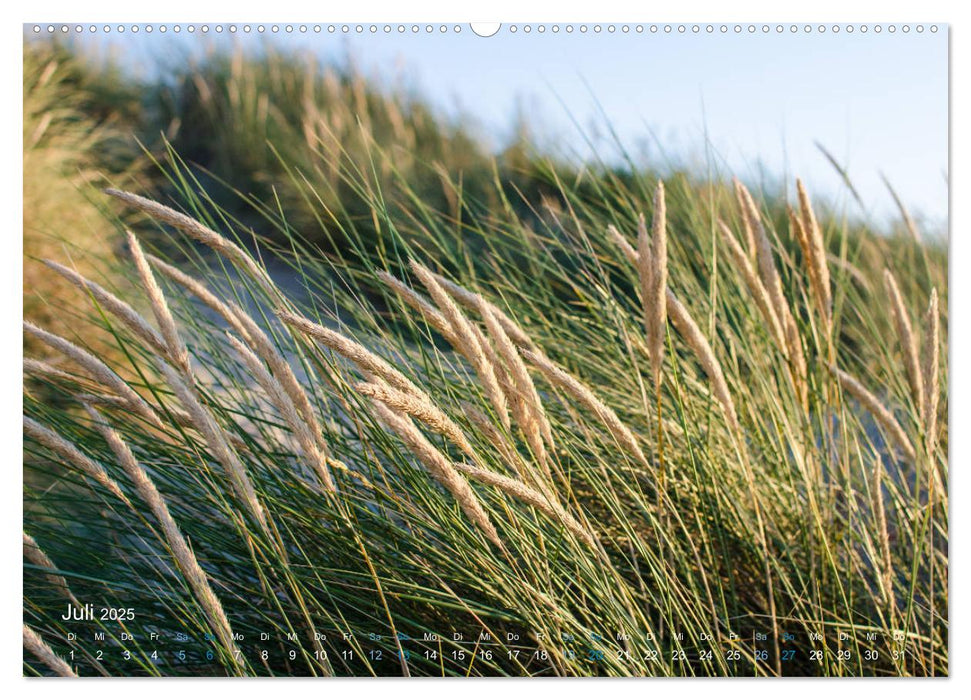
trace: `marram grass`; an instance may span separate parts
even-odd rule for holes
[[[274,272],[199,189],[180,170],[185,213],[129,192],[111,191],[123,212],[139,211],[168,233],[182,255],[163,261],[130,232],[122,262],[136,291],[121,299],[60,260],[49,263],[91,307],[91,322],[108,331],[120,350],[102,361],[76,337],[25,323],[25,331],[53,352],[24,362],[25,556],[24,673],[70,675],[927,675],[948,673],[947,306],[942,255],[932,242],[880,238],[817,215],[802,183],[789,218],[773,219],[742,183],[705,192],[677,178],[616,191],[601,204],[562,186],[565,207],[523,222],[512,209],[460,220],[424,207],[418,198],[389,210],[378,191],[369,195],[380,244],[346,259],[313,255],[292,231],[289,250],[275,250]],[[66,623],[60,617],[71,600],[134,610],[135,621]],[[107,636],[101,659],[66,638],[78,627]],[[463,645],[452,638],[454,630],[492,635],[489,647]],[[161,632],[160,641],[120,634],[145,625]],[[189,645],[174,641],[177,632],[208,641]],[[880,303],[885,278],[892,304]]]

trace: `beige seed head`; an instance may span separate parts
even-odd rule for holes
[[[51,649],[49,645],[31,628],[27,625],[23,623],[23,646],[27,649],[59,676],[64,677],[77,677],[77,675],[67,663]]]
[[[785,321],[785,329],[790,361],[790,372],[795,389],[804,410],[808,408],[808,371],[799,331],[794,318],[787,308],[787,315]]]
[[[55,564],[40,547],[34,538],[23,531],[23,557],[39,568],[46,570],[45,577],[55,588],[78,608],[83,607],[70,589],[64,576],[57,574],[58,568]]]
[[[495,366],[486,353],[492,351],[487,342],[483,346],[475,329],[431,271],[416,261],[411,259],[410,266],[425,287],[454,332],[457,343],[456,349],[471,363],[482,385],[483,390],[504,427],[509,430],[511,425],[508,413],[508,401],[497,379]]]
[[[937,437],[937,417],[940,391],[939,386],[939,353],[940,339],[938,301],[936,288],[931,291],[930,300],[925,318],[923,385],[924,395],[922,419],[929,453],[933,454],[936,447]]]
[[[792,234],[799,245],[807,264],[812,254],[808,237],[802,222],[798,217],[795,211],[787,204],[786,208]],[[814,274],[811,265],[809,269],[810,274]]]
[[[460,427],[432,402],[401,391],[382,383],[356,383],[354,388],[359,393],[380,402],[401,413],[407,414],[423,423],[437,433],[444,436],[476,462],[482,461]]]
[[[426,299],[389,274],[379,271],[379,276],[402,296],[408,304],[420,312],[431,325],[439,331],[456,350],[474,364],[478,355],[474,352],[477,347],[485,357],[486,365],[492,369],[501,394],[505,397],[515,397],[516,390],[508,373],[500,360],[496,350],[476,324],[469,322],[466,329],[475,341],[471,344],[456,333],[448,319]]]
[[[32,358],[25,357],[23,360],[23,373],[30,376],[47,378],[73,384],[83,383],[84,379],[63,371],[43,361]]]
[[[470,321],[464,328],[465,332],[470,334],[475,341],[471,343],[458,333],[446,316],[424,297],[389,273],[380,270],[378,277],[399,294],[407,304],[419,312],[429,324],[445,337],[449,344],[475,365],[478,360],[477,348],[485,357],[487,367],[491,368],[499,387],[499,394],[506,397],[514,394],[515,389],[509,376],[499,359],[496,350],[478,327]],[[468,298],[479,304],[480,309],[484,307],[495,308],[478,295],[469,293]],[[441,277],[433,274],[434,281],[441,284]],[[504,418],[508,421],[508,417],[500,414],[500,421]],[[504,423],[504,427],[510,427]]]
[[[491,368],[493,372],[500,391],[499,392],[508,409],[510,400],[515,401],[518,393],[514,381],[502,360],[494,344],[476,323],[470,321],[469,326],[477,344],[485,357],[487,366]],[[502,414],[498,417],[508,431],[512,424],[507,425],[508,414]],[[457,350],[461,344],[453,345]]]
[[[446,318],[423,296],[401,281],[386,271],[379,271],[377,274],[380,279],[403,298],[406,303],[421,314],[431,326],[440,332],[452,346],[457,346],[458,341]]]
[[[70,465],[100,484],[125,504],[131,505],[129,500],[115,480],[111,478],[101,464],[82,453],[78,447],[52,430],[27,416],[23,416],[23,429],[25,434],[58,456]]]
[[[106,394],[79,393],[74,396],[81,403],[103,408],[119,410],[132,410],[129,402],[122,398],[117,396]],[[179,426],[190,429],[195,428],[192,418],[187,412],[175,406],[168,406],[166,412]],[[230,444],[237,449],[245,449],[248,445],[243,439],[234,434],[227,434]]]
[[[904,365],[914,404],[917,408],[920,415],[924,414],[925,397],[916,338],[912,328],[910,318],[905,306],[897,281],[889,269],[884,269],[883,276],[900,347],[904,361]]]
[[[639,256],[636,249],[629,242],[618,230],[612,223],[607,229],[608,237],[621,251],[627,260],[636,266],[638,264]]]
[[[427,398],[426,394],[400,372],[381,358],[358,343],[330,329],[324,327],[285,309],[280,309],[276,313],[283,322],[312,339],[321,342],[330,349],[357,365],[361,370],[376,375],[398,390],[419,397]]]
[[[432,273],[436,280],[459,304],[471,310],[477,310],[483,303],[488,305],[509,336],[518,346],[533,349],[535,345],[527,333],[501,309],[485,299],[479,294],[472,292],[440,275]]]
[[[644,466],[650,468],[650,464],[642,451],[636,438],[630,429],[624,424],[616,413],[599,399],[589,387],[556,365],[542,353],[524,350],[523,354],[526,359],[541,371],[551,384],[560,388],[584,405],[596,415],[619,445],[628,451]]]
[[[736,412],[721,368],[708,342],[688,312],[671,290],[666,289],[666,311],[676,329],[685,339],[691,347],[713,385],[715,395],[722,405],[732,429],[738,429]],[[803,367],[800,376],[805,376],[805,364],[798,341],[798,336],[793,319],[789,317],[789,332],[784,335],[778,324],[773,307],[761,281],[755,274],[729,229],[723,222],[719,222],[720,226],[734,258],[761,310],[771,332],[784,351],[791,345],[797,345],[797,366]],[[634,263],[639,265],[641,254],[634,250]],[[792,332],[796,332],[796,338],[792,337]]]
[[[120,320],[140,339],[145,342],[156,352],[165,353],[166,349],[165,341],[153,327],[132,307],[96,283],[84,277],[73,270],[51,260],[45,260],[43,263],[62,276],[78,288],[86,291],[104,308]]]
[[[326,465],[326,460],[319,450],[317,442],[308,424],[301,419],[293,402],[283,386],[266,368],[260,358],[241,341],[227,332],[228,341],[240,356],[248,371],[266,393],[272,403],[280,413],[296,437],[305,456],[323,486],[330,491],[335,491],[335,485]]]
[[[192,420],[195,429],[205,438],[208,448],[225,470],[237,496],[242,501],[265,532],[270,533],[265,513],[242,463],[236,453],[230,446],[223,430],[198,399],[193,388],[186,384],[174,369],[160,362],[160,368],[168,383]]]
[[[809,249],[811,253],[808,259],[813,271],[811,279],[818,306],[827,330],[831,327],[832,308],[831,285],[825,245],[822,232],[813,210],[809,196],[801,180],[797,179],[797,189],[802,223]]]
[[[129,402],[133,411],[158,427],[164,427],[162,421],[151,407],[125,382],[103,362],[91,354],[62,337],[40,328],[28,321],[23,321],[23,327],[25,331],[36,337],[49,346],[63,353],[91,374],[98,381],[114,390],[119,395]]]
[[[546,470],[546,446],[553,450],[552,431],[541,400],[526,366],[518,350],[488,304],[481,304],[480,313],[503,361],[509,372],[514,389],[513,410],[519,424],[541,466]]]
[[[246,327],[239,314],[242,310],[233,303],[225,303],[209,290],[203,283],[153,255],[147,253],[146,258],[152,266],[168,278],[186,289],[221,317],[243,336],[247,335]]]
[[[754,235],[759,276],[772,304],[773,309],[785,336],[791,374],[794,386],[804,407],[808,406],[808,391],[806,363],[797,325],[783,292],[780,276],[776,267],[771,244],[762,222],[759,210],[747,188],[736,181],[736,188],[743,202],[743,214],[751,227]]]
[[[178,567],[225,648],[231,652],[236,648],[231,627],[219,599],[211,588],[208,577],[201,567],[169,510],[166,502],[145,470],[138,462],[130,448],[99,412],[89,406],[85,406],[98,431],[102,433],[119,462],[135,486],[141,498],[149,507],[159,524],[166,542]]]
[[[468,518],[479,527],[488,539],[501,549],[504,547],[495,528],[476,495],[464,478],[457,472],[452,463],[436,448],[432,445],[407,417],[390,408],[380,401],[374,401],[375,411],[381,421],[397,434],[428,470],[430,474],[452,494]]]
[[[663,182],[659,181],[655,193],[651,237],[648,237],[646,223],[642,215],[639,220],[638,231],[638,274],[640,282],[647,344],[655,388],[659,388],[663,366],[665,332],[667,317],[666,293],[667,285],[667,247],[666,212]]]
[[[160,221],[169,224],[226,257],[249,273],[253,278],[271,298],[282,301],[282,295],[262,267],[241,247],[197,221],[186,215],[159,203],[132,193],[109,188],[105,193],[118,199]]]
[[[751,260],[755,258],[757,254],[757,244],[754,229],[747,213],[749,195],[747,190],[737,178],[733,178],[733,185],[735,196],[739,206],[743,213],[742,219],[742,223],[744,238],[747,248],[748,258]]]
[[[244,310],[234,303],[221,301],[202,283],[161,260],[149,255],[148,259],[154,267],[167,277],[182,286],[224,319],[231,328],[247,343],[253,348],[258,357],[266,363],[306,422],[322,453],[326,453],[328,448],[323,438],[321,428],[315,412],[305,391],[298,380],[289,364],[264,331]]]
[[[880,576],[881,591],[886,605],[892,605],[894,600],[893,591],[893,562],[890,549],[889,534],[883,497],[882,490],[882,480],[884,465],[878,460],[874,462],[873,493],[873,505],[879,538],[880,554],[882,561]]]
[[[881,402],[856,379],[847,373],[831,365],[831,370],[837,377],[844,390],[853,397],[865,408],[869,411],[874,418],[886,431],[891,438],[910,460],[916,460],[916,453],[906,434],[893,415]]]
[[[721,404],[730,427],[738,435],[740,430],[734,405],[723,371],[710,344],[688,311],[670,290],[667,291],[667,303],[671,318],[672,324],[691,349],[710,382],[714,396]]]
[[[770,335],[783,352],[787,352],[787,345],[784,332],[767,291],[751,263],[749,258],[724,221],[719,220],[718,224],[736,268],[740,273],[769,331]]]
[[[551,499],[549,494],[540,492],[531,488],[519,481],[476,466],[458,463],[453,466],[462,473],[479,482],[496,488],[514,498],[534,507],[538,510],[559,523],[586,545],[592,548],[596,548],[596,541],[594,536],[588,531],[556,501]]]
[[[184,373],[188,373],[190,368],[188,351],[178,332],[175,320],[169,308],[163,293],[154,276],[140,244],[134,234],[126,230],[127,241],[140,278],[148,296],[157,322],[161,330],[167,349],[167,357]]]
[[[782,291],[781,280],[775,265],[772,247],[761,220],[761,215],[755,202],[748,190],[739,182],[737,186],[744,202],[743,212],[746,220],[751,227],[754,235],[758,268],[761,280],[768,293],[777,316],[784,327],[786,317],[790,312]]]
[[[789,220],[790,230],[800,246],[807,269],[810,285],[810,291],[813,302],[818,312],[822,325],[822,330],[825,337],[829,339],[831,335],[831,320],[822,291],[822,286],[814,257],[816,253],[803,224],[792,208],[787,206],[787,213]]]

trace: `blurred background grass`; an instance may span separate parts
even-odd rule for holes
[[[73,313],[63,302],[78,295],[58,293],[64,281],[36,261],[46,257],[68,258],[85,275],[113,285],[108,253],[119,243],[99,189],[111,183],[182,207],[188,179],[240,230],[253,230],[264,242],[289,247],[295,234],[312,254],[356,263],[378,251],[382,238],[372,201],[381,201],[398,234],[421,247],[437,245],[426,227],[440,215],[451,221],[466,258],[474,260],[493,247],[495,232],[465,223],[485,220],[500,210],[531,230],[549,227],[567,236],[562,219],[569,217],[565,188],[590,220],[615,219],[617,212],[635,208],[647,184],[662,176],[685,196],[672,198],[669,215],[673,222],[708,228],[695,204],[699,198],[710,203],[706,221],[717,215],[736,224],[728,176],[644,163],[576,163],[536,150],[527,117],[520,114],[511,139],[496,153],[487,148],[473,120],[442,116],[420,95],[403,88],[379,88],[352,67],[325,64],[310,54],[213,50],[197,60],[174,62],[153,80],[140,79],[123,69],[119,58],[92,58],[71,43],[29,38],[24,44],[24,314],[63,332]],[[887,230],[873,232],[868,224],[822,208],[823,227],[845,229],[854,247],[846,256],[865,275],[904,255],[901,269],[912,269],[918,255],[929,277],[902,280],[905,294],[927,295],[931,282],[944,289],[947,271],[946,240],[930,239],[928,246],[915,247],[903,216]],[[785,184],[767,181],[756,186],[779,236],[786,237]],[[150,237],[155,227],[140,227],[137,220],[123,222]],[[165,238],[154,238],[155,245],[168,246]],[[515,245],[503,250],[515,256]]]

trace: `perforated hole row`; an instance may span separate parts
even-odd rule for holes
[[[575,34],[768,34],[795,34],[884,33],[938,33],[938,25],[852,24],[847,25],[833,24],[648,24],[511,24],[502,26],[498,33],[523,34]],[[102,33],[171,33],[207,34],[238,33],[305,34],[310,33],[347,34],[458,34],[468,30],[475,34],[475,29],[455,24],[282,24],[170,24],[89,24],[34,24],[31,29],[35,34]]]

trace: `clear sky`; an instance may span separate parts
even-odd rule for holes
[[[255,49],[261,42],[313,52],[327,59],[342,61],[350,55],[361,70],[387,84],[403,81],[451,113],[471,113],[488,139],[498,145],[509,136],[515,114],[521,109],[541,139],[564,152],[590,156],[582,133],[592,138],[600,156],[610,159],[617,153],[606,137],[608,123],[629,150],[652,157],[692,162],[749,180],[803,177],[814,192],[827,197],[850,216],[871,216],[878,224],[895,210],[879,174],[884,173],[914,214],[925,217],[928,232],[945,230],[948,204],[948,29],[903,32],[869,31],[811,33],[782,31],[734,33],[732,24],[727,33],[688,30],[652,33],[646,24],[643,33],[615,31],[564,31],[509,31],[509,25],[490,38],[476,37],[465,24],[461,33],[419,32],[376,31],[348,35],[313,32],[286,34],[282,24],[279,33],[261,38],[239,34],[235,40]],[[81,43],[102,48],[113,46],[134,70],[151,72],[154,58],[200,52],[214,40],[184,32],[180,34],[84,33]],[[853,202],[835,170],[815,146],[818,140],[846,167],[868,211]],[[215,42],[229,44],[226,31]]]

